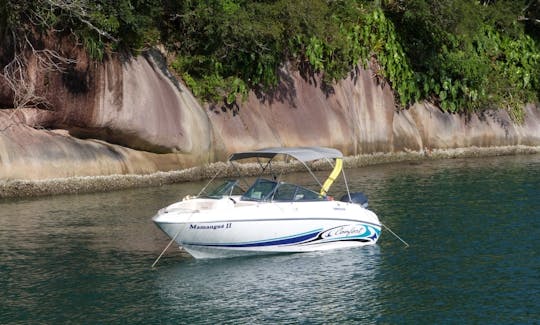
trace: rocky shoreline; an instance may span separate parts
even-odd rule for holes
[[[406,109],[396,109],[394,94],[389,85],[373,79],[371,70],[358,67],[353,74],[327,88],[323,87],[319,76],[307,79],[297,71],[283,67],[282,83],[271,93],[250,92],[247,98],[230,106],[200,103],[187,88],[159,64],[163,57],[149,53],[126,60],[117,57],[81,70],[79,75],[86,83],[85,92],[74,92],[60,74],[45,75],[38,67],[33,67],[35,80],[49,80],[36,89],[39,95],[50,100],[50,109],[31,107],[0,109],[0,198],[23,197],[71,193],[101,192],[198,180],[211,177],[230,153],[268,147],[324,146],[340,149],[346,157],[349,167],[414,160],[538,153],[540,145],[540,103],[529,103],[524,109],[524,121],[515,122],[505,110],[488,110],[466,114],[446,114],[432,103],[419,102]],[[9,102],[9,96],[0,91],[0,101]],[[289,165],[282,168],[295,169]]]
[[[114,191],[134,188],[151,187],[184,182],[197,181],[213,177],[219,170],[223,170],[228,165],[222,161],[201,166],[166,172],[158,172],[144,175],[138,174],[121,174],[102,176],[88,176],[59,178],[40,180],[0,180],[0,198],[22,198],[64,194],[76,194]],[[519,145],[515,146],[483,147],[472,147],[452,149],[440,149],[391,153],[378,153],[349,156],[344,159],[345,167],[352,168],[380,164],[442,159],[482,157],[513,155],[540,154],[540,146],[530,146]],[[273,168],[287,172],[294,172],[302,169],[301,164],[289,163],[277,163]],[[243,176],[257,175],[258,165],[252,163],[244,164],[238,169]],[[237,175],[232,168],[227,168],[219,177]],[[326,169],[325,164],[314,166],[318,170]]]

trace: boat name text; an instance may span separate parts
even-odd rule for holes
[[[192,230],[212,230],[227,229],[232,227],[232,223],[223,223],[219,224],[190,224],[189,229]]]

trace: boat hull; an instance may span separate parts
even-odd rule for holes
[[[223,201],[214,204],[221,205],[219,209],[194,209],[198,202],[188,202],[163,210],[153,218],[154,222],[171,238],[195,258],[218,258],[262,254],[306,252],[354,247],[376,244],[381,232],[381,227],[377,217],[374,213],[355,204],[331,201],[296,204],[292,203],[273,203],[235,204],[231,202]],[[204,202],[198,204],[203,206]]]

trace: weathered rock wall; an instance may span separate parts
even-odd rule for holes
[[[46,179],[63,177],[123,174],[142,174],[185,168],[226,159],[231,152],[270,146],[328,146],[338,148],[348,155],[460,148],[473,146],[484,147],[517,145],[540,146],[540,107],[527,105],[525,122],[520,125],[513,123],[505,111],[491,111],[465,116],[446,114],[429,104],[419,103],[407,110],[396,111],[393,94],[388,85],[379,85],[369,71],[358,69],[348,78],[329,88],[322,87],[318,78],[304,79],[298,72],[282,69],[282,82],[273,93],[265,94],[250,93],[247,101],[231,108],[201,106],[189,91],[169,74],[160,56],[155,53],[128,59],[117,58],[96,66],[89,63],[76,65],[63,75],[36,76],[35,80],[47,80],[48,87],[38,87],[51,104],[52,110],[30,109],[0,110],[0,179]]]
[[[42,179],[59,177],[104,175],[134,173],[141,174],[207,163],[213,160],[212,139],[212,129],[204,111],[187,89],[165,74],[151,56],[141,56],[125,61],[118,58],[97,66],[86,66],[79,70],[68,71],[67,76],[58,74],[47,77],[50,88],[42,88],[40,95],[49,99],[53,110],[32,109],[0,110],[0,179]],[[54,93],[51,88],[58,89]]]
[[[406,110],[397,111],[391,89],[387,86],[377,84],[369,71],[359,70],[356,74],[337,84],[330,90],[321,88],[316,81],[307,82],[296,72],[289,73],[288,91],[292,94],[286,100],[276,101],[263,101],[252,93],[246,103],[240,107],[237,113],[215,110],[209,116],[215,135],[215,141],[225,144],[228,152],[270,146],[296,146],[319,145],[340,148],[347,156],[380,152],[388,153],[472,147],[493,147],[523,145],[528,146],[540,146],[540,107],[531,104],[525,108],[526,116],[524,124],[517,124],[513,122],[506,111],[487,111],[476,114],[462,115],[445,113],[428,103],[419,103]],[[234,139],[238,141],[226,141]]]
[[[287,84],[282,86],[287,94],[282,100],[262,99],[251,93],[246,103],[242,104],[237,113],[215,110],[209,116],[217,142],[224,142],[228,152],[270,146],[328,146],[340,149],[347,155],[378,152],[392,152],[392,121],[394,113],[394,104],[393,95],[389,88],[377,85],[370,77],[369,72],[360,70],[354,76],[336,85],[332,89],[322,88],[320,82],[314,79],[307,81],[297,72],[287,72]]]
[[[521,125],[513,122],[506,111],[487,111],[476,114],[464,115],[448,114],[429,104],[416,104],[406,111],[396,112],[393,120],[394,136],[394,151],[406,150],[439,149],[446,149],[472,147],[488,147],[521,145],[528,146],[540,146],[540,107],[533,105],[527,105],[525,109],[526,120]]]

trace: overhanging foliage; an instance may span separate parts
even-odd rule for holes
[[[51,33],[61,36],[72,35],[97,61],[114,51],[137,51],[162,43],[174,56],[169,66],[178,73],[197,96],[206,101],[231,103],[246,95],[250,89],[270,90],[279,82],[279,69],[287,61],[306,75],[320,73],[329,84],[344,77],[358,64],[370,63],[377,77],[388,81],[395,93],[397,101],[402,109],[419,100],[428,100],[437,103],[444,111],[465,112],[491,108],[506,108],[516,120],[521,120],[523,103],[537,101],[540,96],[540,0],[511,1],[421,0],[381,0],[377,1],[343,0],[258,1],[250,0],[189,0],[183,1],[161,0],[24,0],[15,2],[5,1],[0,8],[0,37],[2,41],[0,64],[5,68],[28,49],[41,50],[31,35]]]

